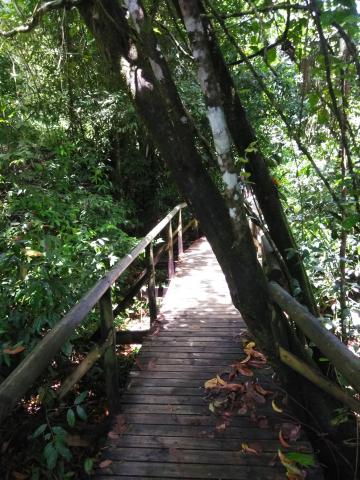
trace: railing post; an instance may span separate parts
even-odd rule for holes
[[[173,240],[172,223],[171,219],[168,226],[168,277],[169,279],[173,278],[175,272],[174,261]]]
[[[178,257],[180,258],[183,254],[183,240],[182,221],[182,210],[179,211],[178,224]]]
[[[151,242],[148,247],[148,267],[150,273],[148,283],[148,301],[149,307],[150,319],[151,325],[157,318],[157,309],[156,292],[155,269],[153,250],[153,242]]]
[[[99,301],[101,325],[101,331],[103,342],[110,334],[111,338],[109,346],[104,354],[104,358],[103,360],[105,377],[106,391],[109,404],[109,411],[111,414],[115,412],[118,398],[118,380],[117,361],[115,348],[116,346],[116,339],[113,318],[113,311],[111,297],[111,287],[110,287],[104,294]]]
[[[199,228],[197,219],[194,219],[194,227],[196,239],[200,238],[199,237]]]

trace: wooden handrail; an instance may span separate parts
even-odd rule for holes
[[[136,246],[131,252],[124,257],[102,278],[85,294],[82,298],[55,326],[36,346],[29,354],[0,385],[0,422],[5,418],[14,406],[34,383],[55,356],[88,314],[115,282],[167,225],[169,225],[176,214],[186,207],[186,202],[178,205],[155,226]]]

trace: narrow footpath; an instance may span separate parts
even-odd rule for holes
[[[278,391],[272,380],[273,371],[265,364],[253,369],[253,376],[237,374],[233,379],[230,375],[237,363],[240,369],[249,364],[238,364],[249,355],[242,350],[246,345],[246,327],[241,317],[232,304],[223,274],[207,241],[201,238],[189,248],[178,263],[175,276],[171,282],[160,313],[161,329],[144,342],[126,391],[121,400],[121,412],[116,418],[106,446],[103,451],[103,461],[97,473],[96,479],[161,479],[286,480],[286,470],[279,460],[278,449],[284,453],[298,451],[312,453],[308,440],[296,432],[297,425],[289,423],[288,410],[282,401],[284,396]],[[238,393],[224,390],[223,384],[241,382],[247,385],[243,398],[249,407],[242,415],[234,413]],[[219,388],[204,390],[204,383],[218,375]],[[311,468],[305,479],[322,479],[321,471]],[[252,410],[251,398],[257,407]],[[257,391],[254,384],[261,385]],[[282,415],[274,410],[283,410]]]

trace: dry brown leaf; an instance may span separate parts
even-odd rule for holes
[[[215,429],[217,432],[221,432],[225,431],[226,428],[228,424],[228,423],[224,421],[222,422],[217,425],[216,425]]]
[[[273,392],[271,391],[266,390],[262,387],[261,386],[260,384],[255,384],[254,388],[255,388],[257,392],[264,396],[273,394]]]
[[[112,460],[108,459],[105,460],[101,462],[100,461],[99,467],[102,469],[104,469],[110,466],[113,462]]]
[[[271,404],[274,411],[278,413],[283,413],[283,410],[276,405],[275,400],[272,400],[272,404]]]
[[[126,431],[127,427],[125,415],[121,414],[116,416],[116,422],[114,428],[114,433],[118,434],[119,435],[123,434]]]
[[[245,376],[253,376],[253,374],[252,370],[240,362],[233,364],[230,366],[234,368],[235,373],[239,373]]]
[[[279,439],[280,443],[282,446],[282,447],[286,448],[290,448],[290,445],[284,440],[283,435],[281,429],[279,432]]]
[[[298,440],[301,434],[301,426],[296,424],[284,422],[281,426],[281,430],[284,438],[290,442],[294,442]]]
[[[143,366],[138,358],[135,358],[135,363],[139,369],[139,370],[143,371],[144,370]]]
[[[3,353],[5,353],[9,355],[15,355],[24,351],[25,349],[25,347],[23,346],[16,346],[18,347],[8,348],[3,349]]]
[[[157,362],[157,358],[154,358],[150,360],[147,365],[147,370],[155,370],[156,368]]]
[[[253,454],[258,455],[259,453],[256,449],[251,447],[246,443],[242,443],[241,445],[242,451],[243,453],[248,454]]]

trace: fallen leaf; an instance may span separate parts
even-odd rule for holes
[[[148,362],[147,366],[147,370],[155,370],[156,368],[157,363],[157,359],[155,358],[153,359],[152,359]]]
[[[227,383],[225,381],[221,379],[219,375],[216,376],[216,377],[209,380],[205,382],[204,387],[205,389],[209,389],[218,388],[223,386]]]
[[[99,467],[102,469],[109,467],[113,462],[112,460],[108,459],[103,461],[99,464]]]
[[[238,363],[246,363],[251,359],[251,355],[248,354],[245,359],[242,360]]]
[[[119,435],[120,435],[126,431],[127,427],[125,416],[122,414],[116,416],[116,422],[114,428],[114,432]]]
[[[273,392],[271,391],[266,390],[259,384],[255,384],[254,388],[255,388],[257,392],[264,396],[273,394]]]
[[[237,392],[239,391],[243,392],[244,390],[245,389],[243,384],[227,383],[222,387],[222,388],[231,392]]]
[[[138,358],[135,358],[135,363],[139,369],[139,370],[143,371],[144,370],[143,366]]]
[[[249,406],[253,401],[256,403],[260,404],[264,404],[266,401],[264,397],[255,391],[253,384],[249,382],[246,382],[246,392],[243,397],[243,398]]]
[[[282,413],[284,411],[276,405],[275,400],[274,401],[273,399],[271,404],[274,411],[278,413]]]
[[[301,434],[301,426],[296,424],[290,423],[283,423],[281,426],[281,430],[284,438],[290,442],[294,442],[298,440]]]
[[[216,425],[215,429],[217,432],[221,432],[225,431],[226,427],[228,426],[228,422],[224,421],[222,422],[217,425]]]
[[[238,373],[239,373],[245,376],[253,376],[253,373],[251,369],[244,365],[240,362],[233,364],[230,366],[233,367],[235,374]]]
[[[290,448],[290,445],[284,440],[283,435],[281,429],[279,432],[279,439],[280,443],[282,446],[282,447],[286,448]]]
[[[248,454],[253,454],[258,455],[259,453],[256,449],[251,447],[247,444],[246,443],[242,443],[241,445],[242,451],[243,453]]]
[[[205,389],[209,389],[216,388],[218,385],[217,378],[213,378],[209,380],[208,380],[204,383],[204,387]]]
[[[305,479],[304,472],[302,471],[297,467],[295,462],[289,459],[286,455],[281,452],[281,450],[278,450],[278,455],[280,460],[282,464],[286,469],[288,478],[292,478],[294,480],[301,480]]]
[[[16,346],[18,347],[8,348],[3,349],[3,353],[5,353],[9,355],[15,355],[24,351],[25,349],[25,347],[23,346]]]

